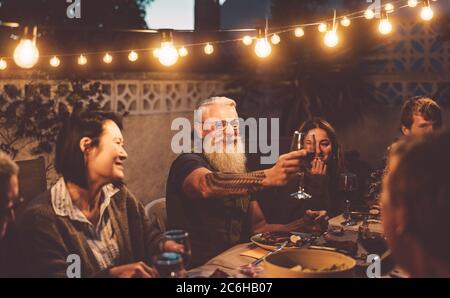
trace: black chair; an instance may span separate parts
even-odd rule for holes
[[[29,160],[17,161],[20,170],[19,175],[20,192],[21,196],[25,199],[25,202],[29,202],[33,198],[46,191],[47,187],[46,171],[45,164],[45,160],[42,156],[35,159]]]

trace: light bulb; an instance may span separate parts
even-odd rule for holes
[[[322,23],[318,25],[318,31],[322,33],[326,32],[327,28],[327,24],[323,23]]]
[[[205,45],[204,50],[205,54],[210,55],[214,52],[214,47],[210,44],[209,43]]]
[[[346,27],[350,26],[351,22],[349,18],[348,17],[344,17],[341,21],[341,25],[345,27]]]
[[[16,48],[13,55],[15,63],[19,66],[19,67],[28,69],[33,67],[38,61],[39,57],[39,52],[35,44],[32,40],[28,39],[22,39],[19,43],[19,44]]]
[[[434,13],[431,7],[430,6],[426,6],[422,8],[420,15],[422,19],[426,21],[430,21],[433,18],[434,14]]]
[[[365,18],[369,20],[374,18],[375,16],[375,12],[371,9],[367,9],[364,13]]]
[[[159,58],[159,54],[160,50],[161,49],[157,48],[153,50],[153,55],[155,58]]]
[[[279,44],[281,40],[279,35],[277,34],[273,34],[271,37],[271,43],[275,45]]]
[[[259,38],[256,43],[255,45],[255,49],[254,49],[257,56],[261,58],[265,58],[269,56],[271,54],[272,48],[270,44],[267,39],[268,38]]]
[[[5,70],[7,67],[7,63],[3,58],[1,59],[0,60],[0,70]]]
[[[184,57],[188,55],[188,51],[185,47],[181,47],[178,51],[180,57]]]
[[[418,0],[408,0],[408,6],[412,8],[415,8],[418,4]]]
[[[297,37],[301,37],[305,35],[304,29],[301,27],[297,27],[294,32],[295,36]]]
[[[60,64],[60,60],[57,56],[53,56],[50,60],[50,65],[55,68],[59,66]]]
[[[179,57],[178,52],[174,47],[172,42],[161,42],[161,47],[158,53],[158,59],[161,64],[165,66],[171,66],[175,64],[178,60]]]
[[[384,35],[386,35],[392,32],[392,25],[390,21],[387,19],[385,18],[381,20],[378,28],[380,33]]]
[[[132,62],[134,62],[138,60],[138,55],[135,51],[131,51],[128,56],[128,59]]]
[[[108,64],[112,63],[113,57],[108,53],[106,53],[103,58],[104,63]]]
[[[82,53],[78,58],[78,64],[81,65],[86,65],[87,63],[87,59]]]
[[[331,47],[331,48],[337,46],[337,45],[339,42],[339,38],[335,30],[331,30],[327,32],[324,38],[324,42],[326,46]]]
[[[394,11],[395,7],[394,6],[392,3],[389,3],[385,5],[385,11],[389,13],[395,12]]]
[[[247,35],[245,37],[244,35],[242,42],[243,40],[244,45],[249,46],[251,45],[253,41],[251,37]]]

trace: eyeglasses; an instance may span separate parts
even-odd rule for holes
[[[224,131],[228,126],[230,126],[235,130],[239,129],[239,119],[232,119],[230,120],[225,120],[209,121],[209,120],[201,122],[203,126],[204,127],[205,127],[205,123],[207,123],[206,128],[207,129]]]

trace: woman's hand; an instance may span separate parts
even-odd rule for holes
[[[150,267],[143,262],[134,263],[113,267],[109,269],[109,276],[115,278],[150,278],[159,277],[158,272],[154,268]]]
[[[327,166],[324,161],[323,161],[319,158],[315,158],[311,163],[311,167],[310,174],[315,175],[320,175],[325,176],[327,171]]]

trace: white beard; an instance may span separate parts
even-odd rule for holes
[[[233,152],[228,152],[230,150],[225,150],[226,152],[217,152],[215,151],[211,153],[204,152],[203,154],[212,167],[216,170],[220,172],[227,173],[243,173],[247,172],[246,164],[247,160],[244,150],[244,145],[241,139],[237,137],[236,143],[234,146],[234,150],[231,150]]]

